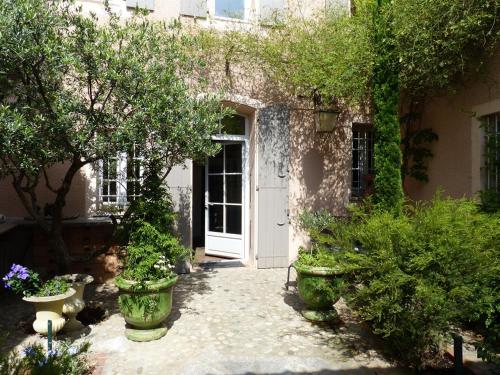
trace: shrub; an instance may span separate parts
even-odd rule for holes
[[[151,224],[147,222],[136,223],[137,229],[130,235],[130,242],[127,248],[127,255],[125,261],[125,269],[122,275],[125,279],[136,281],[140,283],[147,281],[153,281],[172,276],[175,263],[189,254],[189,249],[182,246],[176,237],[169,233],[161,233]]]
[[[339,262],[348,276],[351,287],[345,291],[345,298],[361,318],[369,323],[375,332],[385,338],[387,344],[402,361],[415,367],[424,367],[428,359],[441,350],[443,341],[449,339],[449,335],[456,326],[473,323],[487,336],[482,345],[485,358],[496,358],[491,350],[498,341],[500,262],[498,243],[500,239],[500,217],[479,212],[477,205],[469,200],[442,199],[437,195],[431,203],[406,207],[406,215],[396,216],[376,210],[370,212],[356,211],[350,224],[331,219],[343,228],[340,237],[331,236],[333,243],[344,246],[347,251],[339,253]],[[363,250],[355,249],[355,243]]]
[[[92,368],[89,364],[85,354],[91,345],[87,342],[79,346],[71,346],[69,343],[63,342],[56,346],[53,350],[46,352],[41,344],[30,345],[24,348],[21,353],[16,352],[12,352],[5,356],[0,356],[0,374],[7,375],[52,375],[56,374],[73,375],[86,375],[91,373]]]

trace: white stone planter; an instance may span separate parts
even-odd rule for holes
[[[85,303],[83,299],[84,290],[85,286],[93,282],[93,277],[86,274],[70,274],[66,275],[60,276],[58,278],[62,279],[72,284],[72,288],[77,292],[65,301],[62,312],[69,318],[65,326],[65,331],[74,331],[83,329],[84,327],[82,323],[76,319],[77,314],[83,310],[85,306]]]
[[[52,334],[55,334],[63,328],[65,324],[65,320],[62,316],[62,312],[64,303],[67,298],[71,297],[77,292],[71,287],[66,293],[53,296],[43,297],[24,297],[23,300],[34,304],[36,312],[36,319],[33,324],[34,330],[38,333],[44,335],[48,335],[48,321],[52,319]]]

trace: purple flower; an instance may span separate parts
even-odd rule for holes
[[[56,357],[58,354],[58,350],[56,349],[52,349],[47,352],[47,356],[50,358],[51,357]]]
[[[31,346],[27,346],[29,347],[24,348],[23,352],[25,356],[27,356],[28,357],[33,355],[37,353],[36,352],[35,349]]]

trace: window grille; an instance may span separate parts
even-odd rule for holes
[[[352,197],[360,197],[364,195],[367,190],[367,188],[372,182],[374,170],[374,133],[373,129],[370,125],[358,124],[354,124],[352,134]]]

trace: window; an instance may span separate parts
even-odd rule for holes
[[[222,17],[234,18],[239,19],[244,19],[245,13],[245,0],[215,0],[215,16]]]
[[[99,202],[103,204],[111,204],[124,206],[136,199],[141,195],[141,187],[143,170],[142,165],[143,159],[135,145],[128,153],[120,153],[101,162],[99,188]]]
[[[367,124],[353,124],[352,139],[352,197],[360,197],[371,192],[374,169],[374,135],[373,128]]]
[[[483,117],[483,125],[485,137],[484,168],[484,189],[494,193],[500,193],[500,112]]]
[[[154,0],[126,0],[126,4],[128,8],[133,8],[146,9],[152,11],[154,11],[155,5]]]

